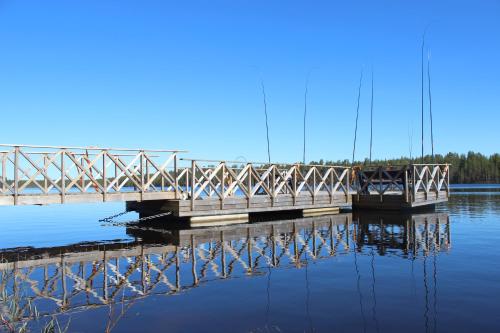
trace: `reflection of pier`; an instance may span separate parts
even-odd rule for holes
[[[373,213],[360,213],[355,216],[358,222],[356,240],[359,249],[365,246],[376,246],[381,255],[385,255],[388,251],[400,254],[398,250],[402,251],[406,256],[412,252],[414,256],[420,249],[426,255],[433,249],[438,251],[442,248],[448,249],[450,245],[450,231],[448,215],[444,213],[434,213],[413,215],[409,214],[402,214],[398,212],[391,214],[387,212],[381,213],[371,212]]]
[[[377,247],[380,255],[390,254],[404,257],[426,255],[429,250],[447,250],[450,244],[449,222],[446,214],[429,214],[409,216],[403,219],[396,217],[359,216],[353,219],[351,214],[338,215],[193,230],[160,230],[168,244],[148,245],[135,242],[128,244],[81,245],[64,248],[29,250],[22,252],[4,251],[0,253],[0,292],[19,303],[19,319],[33,317],[31,303],[38,307],[38,311],[43,315],[124,302],[128,303],[152,294],[167,295],[181,292],[216,279],[223,279],[255,274],[260,275],[266,273],[261,269],[271,267],[302,267],[310,260],[317,260],[338,255],[346,255],[355,248],[363,255],[363,247]],[[140,226],[128,231],[140,235]]]

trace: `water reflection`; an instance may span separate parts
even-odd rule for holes
[[[306,315],[311,330],[315,327],[309,311],[310,288],[308,262],[349,255],[354,256],[360,311],[365,330],[370,315],[378,331],[376,276],[376,256],[398,257],[414,265],[416,258],[423,258],[425,293],[425,305],[424,318],[427,330],[438,315],[431,315],[431,309],[436,312],[437,304],[431,305],[431,291],[436,303],[436,252],[450,250],[451,241],[448,215],[443,213],[404,215],[377,214],[354,215],[348,214],[199,229],[159,229],[143,226],[130,226],[126,232],[137,239],[129,243],[79,244],[70,246],[36,249],[5,249],[0,252],[0,290],[4,299],[16,305],[12,321],[39,320],[63,313],[69,314],[79,311],[109,306],[107,329],[114,327],[137,301],[153,295],[173,295],[223,279],[268,275],[266,323],[269,323],[270,289],[272,270],[279,268],[305,269]],[[364,287],[358,256],[370,257],[369,294]],[[434,292],[430,289],[428,279],[433,279]],[[369,309],[367,298],[371,298]]]

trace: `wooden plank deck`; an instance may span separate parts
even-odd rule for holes
[[[441,191],[428,196],[422,192],[417,193],[417,194],[413,200],[406,201],[405,194],[394,192],[389,192],[382,195],[375,193],[365,194],[361,195],[357,194],[352,194],[352,205],[353,209],[367,209],[390,210],[405,210],[435,205],[439,203],[446,202],[448,201],[448,195],[446,191]]]
[[[337,194],[332,195],[319,193],[314,197],[307,194],[301,194],[295,198],[290,194],[280,194],[274,200],[268,196],[254,196],[249,200],[244,197],[234,197],[225,199],[223,202],[219,199],[215,198],[209,198],[195,201],[194,205],[188,200],[172,200],[129,203],[128,209],[133,210],[155,212],[172,211],[175,217],[189,217],[218,215],[258,213],[297,210],[327,208],[346,207],[350,206],[351,195]]]

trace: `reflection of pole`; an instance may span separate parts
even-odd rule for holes
[[[446,227],[447,243],[447,248],[450,248],[451,244],[450,226],[450,220],[448,215],[447,218]]]
[[[63,255],[62,257],[61,255],[61,280],[63,292],[62,301],[62,306],[63,308],[66,307],[67,303],[67,296],[66,277],[66,266]]]
[[[423,263],[424,267],[423,268],[424,274],[424,278],[425,298],[425,309],[424,313],[425,325],[425,331],[428,332],[429,320],[428,314],[429,310],[429,302],[428,297],[429,299],[429,293],[427,281],[427,275],[426,262],[427,256],[428,255],[424,254]]]
[[[333,256],[335,253],[334,243],[333,230],[334,226],[332,217],[331,219],[330,217],[330,241],[331,255]]]
[[[440,231],[440,220],[438,216],[435,224],[434,241],[434,247],[438,252],[440,249],[441,242]]]
[[[316,259],[317,254],[316,245],[316,229],[314,221],[312,223],[312,228],[313,228],[312,232],[312,236],[313,254]]]
[[[376,331],[379,332],[380,330],[376,312],[377,302],[376,294],[375,289],[376,280],[375,275],[375,257],[374,252],[372,247],[371,252],[371,256],[372,256],[371,260],[372,280],[372,291],[373,303],[372,314],[376,327]]]
[[[300,267],[299,255],[298,250],[298,245],[297,236],[296,225],[294,222],[293,226],[293,230],[294,246],[294,254],[296,265],[296,267]]]
[[[274,225],[272,225],[272,234],[271,238],[272,244],[272,255],[273,267],[276,267],[277,264],[276,259],[276,249],[275,232]]]
[[[103,297],[106,302],[108,299],[108,292],[107,266],[106,250],[104,250],[103,253]]]
[[[357,290],[359,297],[359,302],[361,314],[363,325],[363,331],[366,332],[366,319],[364,313],[363,302],[360,283],[361,277],[357,261],[357,250],[358,252],[357,245],[357,240],[356,238],[353,254],[354,252],[354,259],[355,269],[357,277]]]
[[[425,218],[424,221],[424,226],[425,238],[424,236],[425,251],[424,256],[427,256],[429,252],[429,227],[427,218]]]
[[[409,241],[410,243],[409,230],[409,222],[408,218],[405,222],[405,230],[404,230],[406,245],[406,254],[408,254],[410,248]]]
[[[221,256],[222,274],[223,278],[227,277],[226,276],[225,256],[225,244],[223,231],[222,230],[220,234],[221,246]]]
[[[198,284],[197,269],[196,270],[197,264],[196,259],[195,242],[194,235],[191,235],[191,242],[192,268],[193,280],[193,284],[196,285]]]
[[[383,219],[381,217],[380,221],[381,237],[381,254],[384,255],[385,253],[385,247],[384,243],[385,237],[385,228]]]
[[[176,287],[177,291],[180,291],[181,286],[180,277],[180,272],[179,255],[179,249],[176,245],[175,255],[176,257],[175,261],[176,265]]]
[[[144,294],[146,290],[145,272],[144,265],[145,258],[144,253],[144,248],[142,244],[141,245],[141,276],[142,290]]]
[[[350,229],[349,222],[349,218],[347,215],[346,218],[345,228],[346,232],[346,241],[347,247],[349,250],[350,246],[350,236],[349,227]]]
[[[433,297],[434,299],[433,310],[434,308],[433,332],[437,332],[437,256],[436,249],[434,249],[433,258],[433,271],[434,289],[434,293]]]
[[[252,244],[251,233],[250,228],[247,228],[247,244],[248,262],[249,272],[253,272],[253,266],[252,251]]]

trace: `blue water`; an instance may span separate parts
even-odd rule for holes
[[[26,304],[28,297],[41,314],[29,319],[29,330],[38,332],[53,318],[62,326],[69,325],[69,332],[100,332],[110,328],[115,332],[393,332],[500,332],[500,252],[497,247],[500,236],[500,191],[476,191],[471,186],[466,192],[453,193],[449,204],[438,206],[436,211],[413,214],[344,214],[337,216],[284,221],[262,222],[258,225],[211,228],[202,231],[186,231],[188,236],[152,226],[129,228],[104,224],[98,219],[118,213],[124,209],[122,204],[77,205],[37,207],[1,207],[0,255],[5,263],[0,270],[0,284],[7,294]],[[83,245],[76,249],[70,245],[83,242],[105,242],[106,245]],[[137,217],[133,212],[118,218],[125,221]],[[12,248],[30,246],[34,249],[20,251]],[[61,256],[67,259],[63,276]]]

